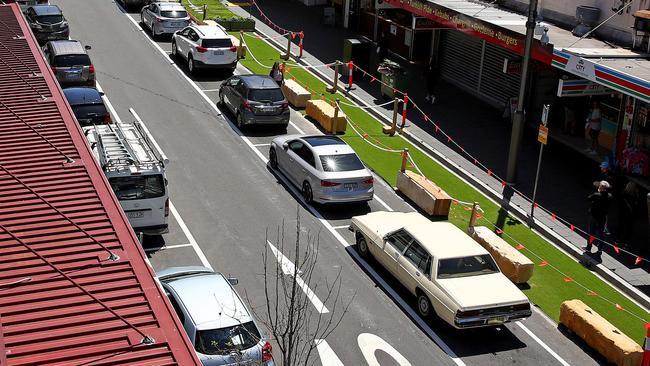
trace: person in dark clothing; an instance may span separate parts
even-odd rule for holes
[[[587,246],[583,247],[584,251],[590,252],[593,244],[598,248],[597,252],[599,255],[602,251],[602,243],[605,225],[612,197],[612,195],[606,191],[610,188],[609,182],[603,180],[599,183],[598,190],[587,197],[591,204],[589,212],[590,212],[590,218],[588,232],[589,236]]]
[[[435,86],[438,80],[438,73],[437,66],[434,60],[431,60],[427,67],[425,75],[426,81],[427,95],[426,93],[425,100],[433,104],[435,103],[436,97],[434,93],[435,91]]]

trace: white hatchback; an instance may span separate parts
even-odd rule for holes
[[[180,56],[186,60],[190,73],[195,73],[198,69],[209,68],[226,69],[233,73],[237,64],[237,49],[233,42],[233,37],[227,34],[223,27],[212,25],[197,25],[194,24],[174,33],[172,37],[172,56]]]

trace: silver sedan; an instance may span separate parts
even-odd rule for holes
[[[271,168],[281,170],[291,182],[301,189],[301,193],[307,203],[315,202],[320,203],[362,202],[372,200],[374,192],[372,174],[362,163],[352,148],[339,138],[334,136],[285,135],[274,139],[271,144],[269,158]]]
[[[176,3],[154,2],[142,8],[141,13],[141,23],[150,29],[154,37],[164,34],[171,34],[186,27],[190,24],[190,18],[183,5]]]

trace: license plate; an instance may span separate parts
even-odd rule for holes
[[[171,25],[169,26],[176,27],[180,27],[184,25],[182,22],[173,22],[169,24]]]
[[[343,187],[348,190],[353,190],[357,188],[358,186],[358,184],[356,183],[344,183]]]
[[[144,216],[144,211],[129,211],[131,212],[126,212],[127,219],[128,218],[132,219],[139,218],[143,218]]]
[[[489,325],[502,324],[506,322],[508,318],[504,316],[505,317],[499,317],[488,319],[487,324]]]
[[[215,55],[224,55],[224,51],[220,50],[216,50],[212,53]]]

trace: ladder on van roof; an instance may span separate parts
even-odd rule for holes
[[[128,144],[122,130],[116,125],[109,124],[102,126],[102,131],[100,131],[100,126],[94,126],[98,148],[100,164],[104,169],[114,166],[137,164],[136,155],[129,144]]]

